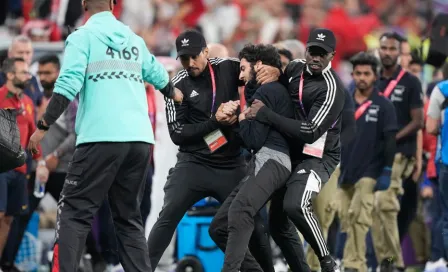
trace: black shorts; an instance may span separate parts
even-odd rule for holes
[[[12,169],[11,171],[0,173],[0,212],[4,212],[8,216],[13,216],[22,214],[28,212],[28,198],[27,185],[28,181],[25,174],[18,172]]]

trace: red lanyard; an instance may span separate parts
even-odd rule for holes
[[[402,68],[399,74],[395,80],[391,80],[386,88],[383,92],[384,96],[388,98],[391,94],[393,90],[398,83],[401,79],[405,73],[405,70],[403,69]]]
[[[215,107],[216,92],[216,88],[215,75],[211,64],[208,61],[208,65],[210,72],[212,84],[213,97],[212,99],[211,116],[213,115]]]
[[[359,107],[356,111],[355,114],[355,120],[358,120],[368,108],[372,103],[372,102],[373,101],[369,100],[365,102],[360,106]]]
[[[303,88],[304,80],[303,76],[303,72],[302,72],[299,85],[299,102],[303,113],[306,118],[307,114],[306,114],[304,106],[302,102]]]

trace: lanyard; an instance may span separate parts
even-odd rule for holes
[[[307,115],[302,101],[303,89],[304,80],[303,76],[303,72],[302,72],[299,85],[299,102],[303,113],[306,118]]]
[[[303,76],[303,72],[302,72],[299,85],[299,102],[303,113],[305,117],[306,119],[307,117],[307,115],[302,101],[303,89],[304,80]],[[338,120],[337,118],[330,128],[331,129],[335,126]]]
[[[212,89],[213,93],[212,100],[211,115],[212,117],[215,108],[216,90],[216,88],[215,75],[211,64],[208,61],[208,65],[211,77],[212,85]]]
[[[385,97],[389,98],[393,90],[398,83],[401,79],[405,73],[405,70],[403,69],[402,68],[399,74],[395,80],[391,80],[386,88],[383,93]]]
[[[358,120],[368,108],[372,103],[372,102],[373,101],[369,100],[365,102],[361,105],[359,107],[355,112],[355,120]]]

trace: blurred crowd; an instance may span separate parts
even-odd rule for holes
[[[360,51],[378,46],[378,35],[386,29],[391,29],[408,38],[412,46],[416,47],[427,32],[430,23],[435,14],[448,10],[448,2],[441,0],[407,0],[387,1],[365,0],[118,0],[115,15],[146,39],[148,46],[155,55],[172,55],[174,48],[174,39],[185,28],[197,28],[202,30],[209,43],[220,42],[229,48],[231,56],[240,50],[244,44],[251,42],[270,43],[291,38],[304,42],[312,27],[327,27],[335,32],[338,42],[338,53],[333,65],[336,69],[341,59],[347,58]],[[34,41],[56,41],[63,40],[71,30],[82,24],[86,19],[79,0],[5,0],[0,3],[0,26],[0,39],[21,33],[27,35]]]

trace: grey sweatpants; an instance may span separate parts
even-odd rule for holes
[[[266,203],[274,192],[284,186],[291,172],[291,164],[289,156],[283,153],[264,147],[257,152],[251,164],[251,168],[246,176],[240,184],[226,200],[221,207],[211,224],[210,229],[211,237],[217,242],[227,241],[223,271],[239,271],[245,256],[252,233],[254,229],[254,218],[257,213]],[[275,272],[273,266],[269,271]],[[222,239],[225,235],[227,239]]]

